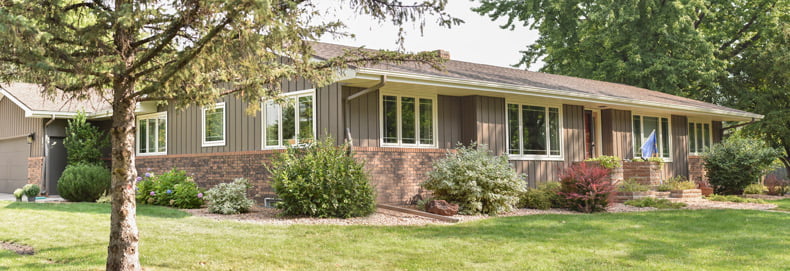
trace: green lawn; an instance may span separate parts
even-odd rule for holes
[[[196,269],[215,270],[257,270],[288,269],[339,270],[358,269],[381,270],[413,269],[476,270],[480,269],[595,270],[774,270],[790,268],[790,237],[790,214],[774,212],[723,210],[690,211],[686,210],[615,214],[577,215],[544,215],[499,218],[448,226],[270,226],[227,221],[221,222],[190,216],[182,212],[160,207],[140,206],[138,220],[141,233],[141,262],[147,270]],[[109,206],[96,204],[39,204],[0,202],[0,240],[20,242],[34,246],[38,254],[31,256],[21,256],[9,251],[0,251],[0,270],[98,270],[104,268],[109,222]]]
[[[766,202],[770,203],[775,204],[778,206],[775,210],[777,210],[790,211],[790,198],[783,198],[785,199],[777,200],[770,200]]]

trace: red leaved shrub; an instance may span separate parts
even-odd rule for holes
[[[572,209],[587,213],[602,211],[608,206],[610,200],[610,196],[614,191],[615,187],[611,182],[608,169],[597,166],[589,166],[585,163],[579,163],[573,165],[565,170],[560,176],[562,186],[559,194],[565,198],[568,206]]]

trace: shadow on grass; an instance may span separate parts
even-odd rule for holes
[[[111,208],[110,204],[88,203],[36,203],[14,202],[4,207],[8,209],[15,209],[38,210],[68,212],[98,214],[110,214]],[[167,207],[148,205],[143,205],[137,204],[137,215],[142,216],[162,218],[184,218],[192,215],[180,210]]]
[[[12,270],[84,270],[89,266],[104,266],[106,254],[106,250],[97,250],[94,248],[98,247],[106,249],[106,243],[85,243],[78,245],[48,248],[39,250],[37,248],[35,255],[0,254],[0,258],[6,257],[11,258],[29,258],[22,261],[13,261],[17,265],[6,266]],[[90,251],[93,255],[80,254],[79,256],[65,257],[60,256],[74,250],[85,251]],[[58,255],[57,259],[53,259],[52,255]],[[47,256],[42,261],[42,257]],[[4,270],[4,265],[0,270]]]

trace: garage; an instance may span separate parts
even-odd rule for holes
[[[12,193],[16,188],[20,188],[27,183],[27,174],[29,150],[30,146],[26,141],[26,136],[16,138],[6,139],[0,140],[0,193]]]

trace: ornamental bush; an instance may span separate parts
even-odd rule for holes
[[[80,110],[73,120],[68,120],[66,128],[66,136],[63,143],[67,151],[67,160],[70,165],[74,165],[82,163],[97,164],[101,164],[102,149],[106,148],[109,144],[109,140],[106,134],[95,126],[87,122],[86,114]]]
[[[361,163],[355,160],[348,152],[348,146],[335,146],[334,139],[328,138],[304,146],[290,147],[283,153],[275,158],[267,168],[271,173],[273,189],[281,200],[276,207],[282,210],[282,214],[288,216],[333,217],[344,218],[366,216],[372,214],[375,210],[375,194]]]
[[[14,196],[17,201],[21,201],[22,198],[24,194],[24,190],[21,188],[17,188],[13,193]]]
[[[564,208],[564,198],[558,194],[560,190],[560,183],[555,181],[543,183],[537,186],[537,188],[530,189],[521,196],[518,206],[521,208],[541,209],[543,210],[551,208]]]
[[[67,166],[58,181],[57,189],[61,197],[69,201],[76,202],[94,202],[110,189],[111,181],[111,176],[110,171],[102,166],[95,164],[77,164]]]
[[[762,184],[758,183],[754,183],[749,185],[744,188],[744,190],[743,194],[764,194],[768,191],[768,187]]]
[[[239,178],[230,183],[221,183],[206,191],[204,199],[207,201],[208,211],[212,213],[225,214],[234,214],[245,213],[249,211],[254,203],[253,200],[247,198],[247,191],[250,187],[248,179],[243,178]]]
[[[622,182],[622,183],[617,186],[617,191],[622,192],[645,192],[649,190],[650,188],[649,186],[639,183],[637,180],[633,179],[629,179]]]
[[[608,206],[611,194],[615,188],[611,183],[608,169],[597,166],[589,166],[585,163],[577,163],[566,169],[560,176],[562,185],[560,195],[564,196],[568,207],[574,210],[589,213],[603,211]]]
[[[181,170],[174,169],[161,175],[156,175],[147,171],[143,176],[137,178],[136,198],[139,203],[168,206],[185,209],[198,208],[203,205],[203,190],[199,188],[192,178],[187,176],[185,171]]]
[[[674,190],[678,190],[697,189],[697,185],[695,182],[688,180],[685,176],[680,175],[673,177],[663,181],[661,185],[659,185],[657,190],[662,192]]]
[[[758,140],[738,137],[732,137],[722,142],[713,145],[707,153],[703,154],[704,165],[708,179],[716,194],[731,194],[729,195],[741,194],[747,185],[758,182],[760,177],[772,169],[772,163],[779,155],[779,151],[769,147],[763,142]]]
[[[426,181],[421,184],[423,188],[433,191],[433,197],[455,203],[459,205],[459,214],[478,214],[482,213],[492,215],[511,211],[518,202],[521,195],[525,192],[526,184],[522,176],[514,171],[509,162],[507,156],[494,156],[485,145],[459,146],[455,152],[448,152],[446,157],[434,163],[433,170],[429,173]]]

